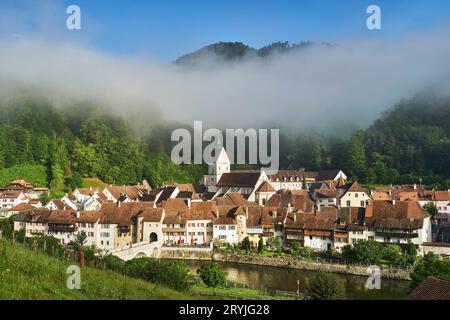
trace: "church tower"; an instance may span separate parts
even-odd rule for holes
[[[223,146],[219,154],[215,159],[213,163],[208,165],[208,175],[207,184],[208,190],[213,192],[217,190],[214,186],[217,184],[224,173],[229,173],[231,164],[227,154]]]

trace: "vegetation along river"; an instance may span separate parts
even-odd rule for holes
[[[305,292],[305,288],[307,281],[313,277],[317,272],[304,270],[243,264],[224,262],[219,262],[220,267],[228,273],[228,280],[234,282],[246,284],[248,287],[261,288],[261,286],[278,290],[297,291],[297,279],[299,283],[300,292]],[[351,275],[336,274],[337,277],[342,280],[345,286],[347,299],[402,299],[406,297],[409,291],[410,281],[387,279],[381,279],[381,290],[369,290],[365,288],[367,277]],[[190,272],[195,274],[200,265],[206,262],[194,260],[185,260]]]

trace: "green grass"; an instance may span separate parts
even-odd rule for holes
[[[0,186],[3,186],[14,180],[19,179],[23,179],[35,186],[47,186],[47,168],[42,165],[34,165],[29,164],[25,165],[17,165],[12,167],[0,169]]]
[[[296,300],[296,297],[279,295],[275,296],[267,294],[261,291],[245,288],[216,288],[215,293],[219,296],[224,296],[230,298],[234,298],[250,300]],[[197,284],[192,287],[191,292],[195,294],[204,295],[214,295],[214,290],[202,284]],[[304,298],[300,297],[301,301]]]
[[[98,178],[83,178],[83,182],[82,187],[85,188],[90,188],[88,187],[103,189],[109,185],[105,183]]]
[[[71,263],[48,255],[42,252],[31,250],[19,244],[13,244],[4,240],[0,240],[0,299],[29,299],[50,300],[73,299],[96,299],[100,300],[119,299],[192,299],[199,298],[188,293],[181,293],[159,285],[123,276],[114,272],[86,267],[81,270],[81,290],[71,290],[67,288],[66,283],[68,276],[66,272],[67,268]]]

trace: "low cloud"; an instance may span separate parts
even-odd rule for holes
[[[385,40],[357,40],[328,47],[314,47],[292,53],[275,55],[265,59],[247,59],[243,61],[230,63],[217,63],[204,68],[185,68],[173,64],[140,57],[117,57],[80,45],[75,45],[59,40],[39,40],[31,36],[3,36],[0,54],[0,97],[6,100],[26,90],[40,94],[56,102],[77,101],[93,101],[125,115],[143,115],[143,121],[165,120],[192,124],[194,120],[204,120],[204,127],[220,127],[224,128],[274,126],[299,130],[334,130],[350,125],[357,127],[366,127],[383,112],[404,98],[408,98],[425,88],[448,80],[450,75],[450,65],[447,60],[450,55],[449,30],[405,35],[400,38]]]

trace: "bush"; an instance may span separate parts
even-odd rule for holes
[[[428,253],[423,257],[419,259],[412,272],[410,276],[412,280],[411,289],[416,287],[429,276],[433,276],[444,279],[450,280],[450,260],[440,260],[437,256],[432,253]]]
[[[314,300],[339,300],[345,298],[345,288],[342,282],[338,279],[336,275],[329,273],[320,273],[315,275],[311,281],[306,288],[307,295],[311,297]]]
[[[178,261],[168,261],[158,260],[151,258],[144,257],[135,259],[125,262],[123,269],[123,273],[129,276],[146,280],[157,284],[161,284],[180,291],[188,290],[190,286],[190,278],[186,264]]]
[[[221,270],[219,266],[216,263],[212,262],[211,263],[207,263],[202,265],[197,271],[204,284],[208,286],[209,287],[214,289],[214,293],[217,287],[222,287],[225,285],[227,273]]]

